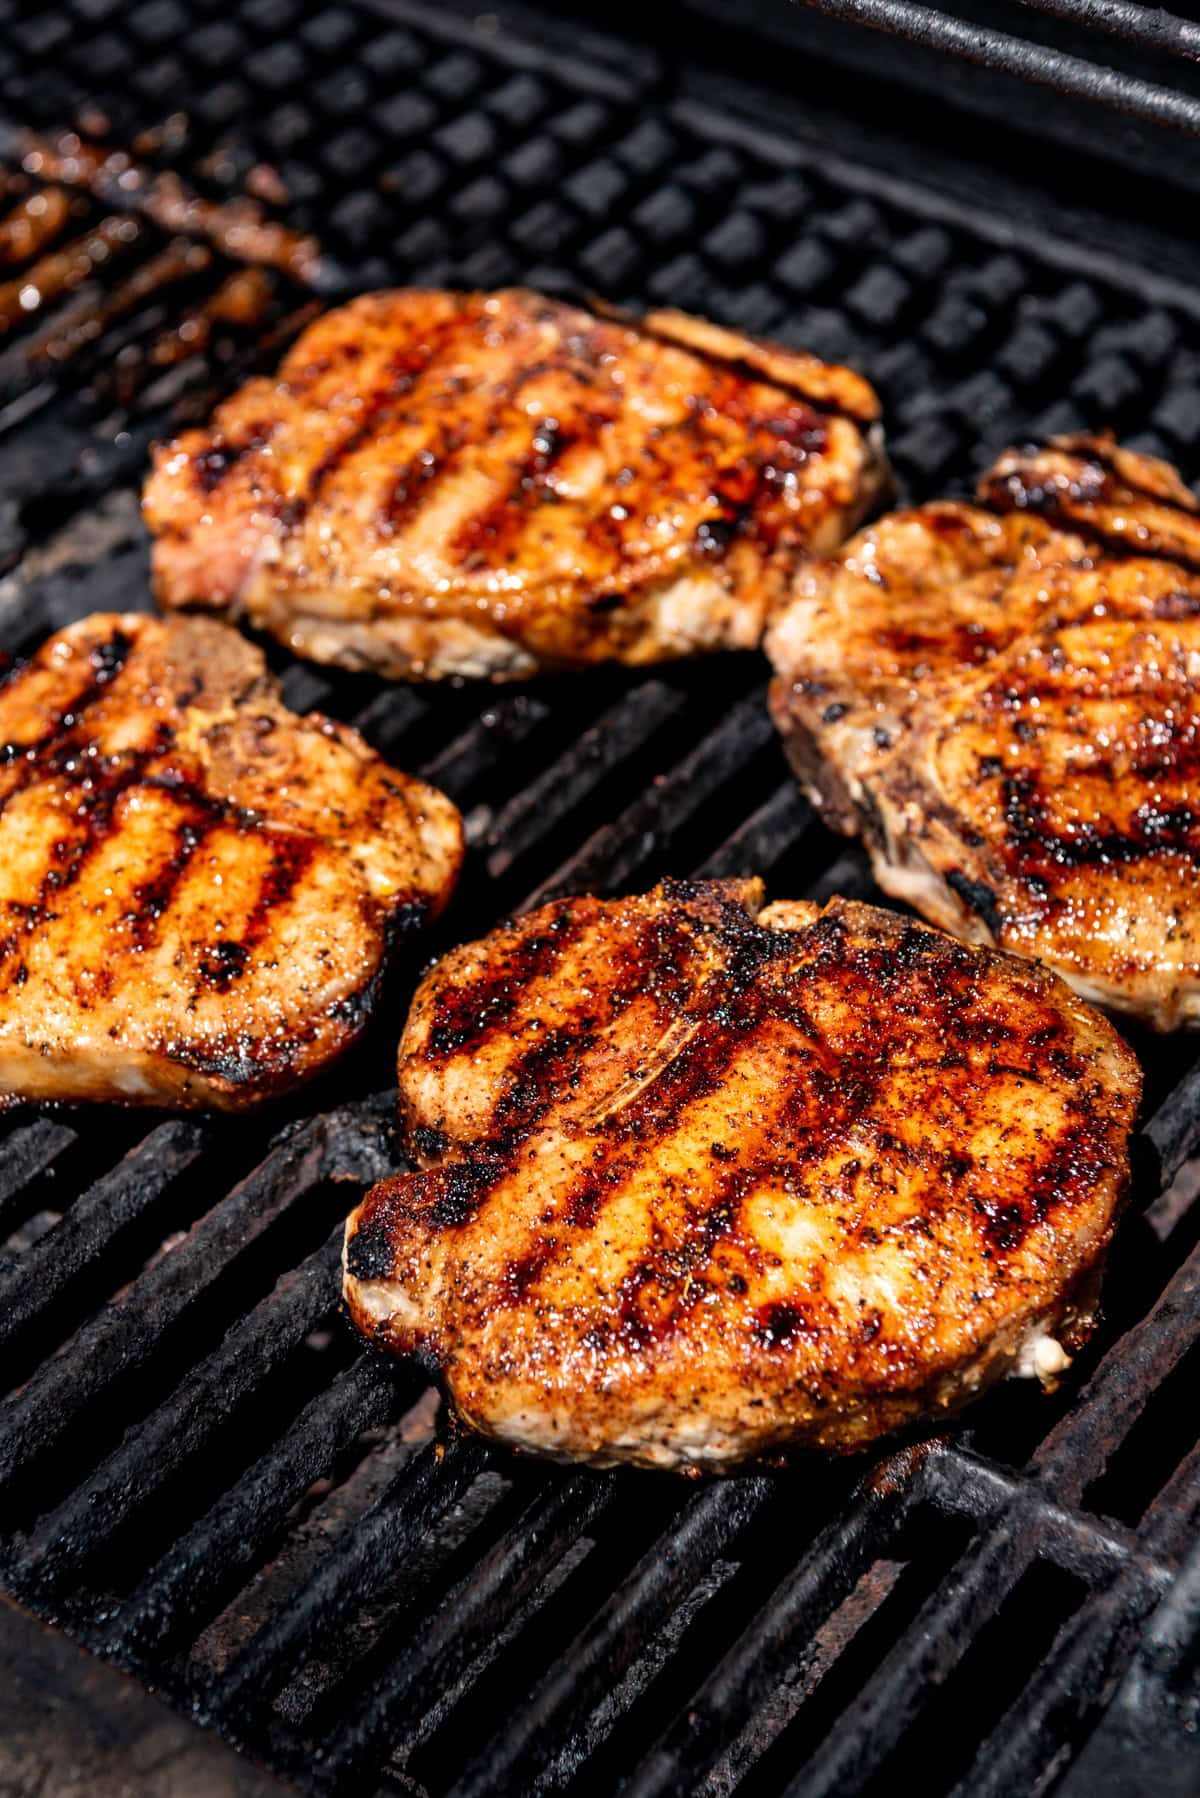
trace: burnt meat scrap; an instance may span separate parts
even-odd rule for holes
[[[300,717],[285,709],[260,652],[223,624],[202,618],[162,620],[132,615],[93,615],[50,638],[30,660],[11,668],[0,691],[0,1100],[89,1100],[230,1108],[252,1103],[312,1074],[362,1033],[391,941],[440,910],[454,884],[462,853],[460,816],[441,793],[388,767],[353,731],[316,715]]]
[[[995,1378],[1014,1373],[1053,1378],[1092,1323],[1101,1268],[1127,1177],[1127,1142],[1141,1087],[1136,1061],[1106,1020],[1045,969],[970,946],[889,912],[845,901],[762,905],[761,881],[668,884],[638,898],[559,900],[445,957],[419,988],[400,1047],[401,1106],[411,1151],[423,1168],[377,1185],[348,1222],[344,1287],[353,1319],[375,1345],[433,1363],[466,1421],[516,1446],[583,1461],[715,1470],[796,1444],[848,1451],[912,1419],[950,1414]]]
[[[980,480],[977,503],[937,502],[886,516],[855,536],[835,559],[806,566],[768,632],[773,710],[801,783],[832,825],[864,836],[880,886],[957,935],[1041,959],[1087,997],[1166,1030],[1200,1020],[1200,916],[1195,897],[1200,838],[1200,507],[1172,468],[1101,438],[1072,437],[1006,453]]]
[[[219,408],[211,424],[160,447],[145,494],[145,516],[155,537],[154,578],[159,604],[242,615],[304,656],[397,677],[480,676],[501,679],[613,659],[633,664],[758,644],[767,611],[806,552],[829,553],[869,511],[886,481],[875,393],[853,372],[668,311],[637,321],[581,309],[521,289],[490,294],[408,290],[368,295],[319,319],[287,355],[275,379],[255,379]]]

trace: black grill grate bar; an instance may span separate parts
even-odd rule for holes
[[[486,833],[487,871],[492,880],[506,876],[518,861],[538,846],[550,832],[557,831],[583,801],[589,798],[617,766],[645,753],[655,736],[669,724],[678,720],[686,708],[686,694],[679,688],[657,678],[643,682],[603,712],[566,751],[538,775],[523,785],[493,818]]]
[[[168,1122],[157,1127],[108,1174],[79,1197],[62,1221],[19,1258],[0,1270],[0,1347],[8,1349],[98,1258],[113,1248],[124,1230],[140,1218],[197,1161],[212,1138],[212,1128],[188,1120]]]
[[[773,1491],[771,1480],[762,1476],[719,1484],[699,1493],[688,1502],[665,1535],[655,1542],[614,1594],[564,1652],[560,1662],[530,1692],[522,1712],[509,1729],[479,1752],[453,1787],[451,1798],[482,1798],[498,1791],[522,1788],[572,1721],[615,1683],[659,1619],[694,1586],[699,1572],[725,1551],[767,1503]]]
[[[198,1366],[150,1417],[134,1425],[116,1450],[32,1531],[16,1574],[27,1582],[32,1571],[49,1590],[60,1588],[66,1578],[77,1578],[109,1546],[116,1531],[124,1532],[186,1461],[202,1453],[216,1431],[227,1424],[240,1402],[266,1381],[331,1309],[343,1233],[340,1225],[325,1247],[279,1280],[272,1292],[232,1327],[217,1351]]]
[[[176,1544],[115,1613],[106,1631],[106,1647],[123,1658],[135,1660],[194,1633],[200,1621],[234,1592],[260,1559],[266,1544],[282,1526],[290,1509],[316,1481],[326,1476],[340,1453],[362,1432],[389,1420],[397,1410],[397,1382],[374,1360],[364,1356],[342,1372],[306,1406],[264,1459],[260,1461]]]
[[[1133,1530],[1060,1501],[1035,1475],[987,1462],[953,1442],[928,1457],[921,1470],[921,1490],[946,1514],[957,1513],[993,1525],[1007,1512],[1034,1520],[1042,1547],[1086,1583],[1100,1585],[1124,1572],[1152,1586],[1168,1583],[1174,1568],[1169,1560],[1151,1551]]]
[[[1068,1788],[1075,1798],[1082,1792],[1096,1790],[1096,1771],[1112,1766],[1111,1794],[1132,1790],[1151,1760],[1153,1784],[1144,1784],[1142,1790],[1194,1792],[1200,1760],[1196,1748],[1196,1701],[1197,1663],[1200,1658],[1200,1546],[1193,1549],[1177,1580],[1152,1615],[1111,1706],[1088,1750],[1071,1776]],[[1113,1767],[1109,1750],[1115,1747],[1119,1756]]]
[[[422,776],[453,795],[464,796],[477,781],[494,769],[498,758],[508,749],[522,745],[553,718],[552,709],[545,701],[519,693],[492,706],[454,741],[421,768]]]
[[[1023,1520],[1020,1526],[995,1529],[973,1543],[956,1568],[926,1602],[917,1617],[834,1726],[819,1749],[785,1789],[786,1798],[825,1798],[861,1790],[887,1757],[938,1685],[950,1675],[969,1645],[1037,1555],[1039,1530]]]
[[[859,849],[842,849],[804,893],[804,897],[822,904],[836,896],[858,900],[866,900],[876,893],[874,876],[869,863]]]
[[[1184,1457],[1146,1509],[1139,1529],[1148,1552],[1156,1556],[1181,1557],[1191,1545],[1200,1530],[1200,1443],[1197,1443]]]
[[[787,781],[747,817],[704,862],[697,872],[699,878],[718,879],[750,874],[768,874],[784,856],[792,851],[816,821],[813,809],[794,781]]]
[[[389,1099],[377,1097],[290,1128],[251,1173],[190,1230],[185,1240],[142,1272],[122,1298],[111,1303],[77,1332],[67,1351],[44,1362],[0,1414],[0,1489],[28,1472],[45,1451],[59,1443],[71,1424],[120,1380],[137,1370],[155,1352],[169,1328],[195,1307],[230,1266],[316,1184],[330,1178],[354,1179],[362,1184],[384,1177],[393,1164],[388,1144]]]
[[[8,1234],[9,1220],[26,1197],[33,1182],[44,1182],[55,1163],[79,1141],[79,1133],[69,1125],[50,1118],[43,1118],[15,1130],[3,1141],[0,1168],[0,1241]]]
[[[583,1472],[567,1478],[548,1477],[546,1487],[469,1574],[447,1596],[431,1621],[364,1694],[357,1696],[354,1718],[325,1741],[323,1765],[336,1785],[376,1764],[404,1718],[413,1718],[473,1663],[504,1629],[527,1594],[548,1577],[561,1558],[613,1503],[618,1486],[612,1476]]]
[[[907,1456],[902,1453],[890,1458],[846,1510],[820,1533],[622,1788],[627,1798],[667,1798],[667,1794],[697,1790],[703,1776],[783,1670],[797,1641],[810,1638],[828,1615],[847,1596],[872,1560],[884,1550],[913,1506],[915,1489],[908,1482]]]
[[[1089,60],[903,0],[797,0],[817,11],[856,23],[985,68],[1193,136],[1200,135],[1200,100],[1180,91],[1119,72]]]
[[[260,1705],[273,1694],[319,1639],[326,1638],[351,1609],[364,1603],[396,1570],[404,1557],[414,1551],[423,1535],[446,1513],[486,1467],[489,1453],[480,1439],[463,1437],[443,1448],[430,1444],[408,1462],[296,1593],[255,1636],[220,1682],[215,1705],[228,1718],[240,1708]]]
[[[1142,1133],[1154,1149],[1159,1161],[1161,1184],[1164,1189],[1200,1145],[1200,1059],[1172,1091],[1145,1125]]]
[[[1076,1502],[1087,1485],[1098,1476],[1117,1444],[1123,1440],[1163,1380],[1200,1336],[1200,1246],[1175,1273],[1147,1316],[1110,1349],[1066,1416],[1056,1425],[1035,1453],[1031,1464],[1059,1496]]]
[[[382,754],[391,756],[398,749],[406,735],[428,721],[435,706],[428,696],[414,687],[394,687],[379,694],[353,714],[352,725]],[[313,709],[323,702],[314,698],[297,705],[289,696],[287,702],[301,712]]]
[[[616,822],[601,827],[524,902],[521,909],[528,912],[550,896],[566,891],[615,891],[631,880],[649,859],[724,788],[741,774],[753,757],[773,743],[775,732],[758,692],[739,700],[700,744],[670,770]]]
[[[954,1794],[976,1798],[1012,1798],[1012,1793],[1038,1789],[1036,1782],[1062,1751],[1065,1738],[1074,1744],[1101,1701],[1100,1696],[1128,1655],[1138,1630],[1151,1611],[1160,1588],[1125,1575],[1104,1590],[1094,1594],[1063,1624],[1048,1654],[1031,1672],[1024,1690],[988,1736]]]
[[[1161,9],[1135,4],[1130,0],[1019,0],[1026,9],[1095,30],[1145,49],[1200,61],[1200,26]]]

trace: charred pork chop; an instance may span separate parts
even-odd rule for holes
[[[857,903],[761,905],[760,881],[668,885],[638,899],[564,899],[449,955],[419,989],[400,1049],[401,1098],[412,1151],[427,1167],[377,1185],[348,1223],[345,1290],[357,1326],[380,1347],[423,1355],[441,1370],[459,1412],[478,1428],[520,1446],[594,1462],[715,1469],[796,1443],[846,1451],[917,1416],[949,1412],[1005,1373],[1055,1375],[1092,1321],[1100,1270],[1127,1174],[1127,1138],[1140,1093],[1137,1063],[1108,1023],[1048,972]]]
[[[1072,438],[1005,454],[980,483],[978,504],[937,503],[885,517],[853,539],[836,559],[801,570],[790,603],[774,618],[766,645],[775,667],[772,707],[801,782],[833,825],[864,836],[881,886],[954,934],[1038,958],[1061,973],[1083,995],[1165,1029],[1200,1021],[1200,508],[1171,468],[1100,439]]]
[[[175,1106],[242,1107],[311,1074],[358,1036],[369,1014],[391,938],[440,909],[454,883],[462,853],[458,812],[442,794],[387,767],[354,732],[315,715],[301,719],[283,706],[259,650],[213,620],[96,614],[52,637],[30,661],[9,670],[0,694],[0,1101],[108,1099]]]
[[[160,448],[145,497],[160,604],[241,613],[303,655],[399,677],[484,676],[500,679],[610,659],[640,664],[712,649],[756,647],[767,611],[805,551],[830,552],[868,511],[884,480],[876,395],[852,372],[667,311],[640,322],[601,316],[522,290],[486,295],[414,290],[369,295],[318,320],[289,352],[275,380],[255,379],[218,410],[212,425]]]

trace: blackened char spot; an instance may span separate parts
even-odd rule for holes
[[[724,554],[745,522],[745,510],[741,509],[732,515],[703,520],[697,528],[694,545],[697,554],[710,557],[718,557]]]
[[[249,950],[244,943],[221,940],[209,945],[202,953],[199,970],[201,978],[219,992],[225,992],[244,974],[249,962]]]
[[[347,1272],[360,1282],[387,1279],[393,1271],[394,1255],[392,1244],[390,1211],[377,1207],[369,1213],[349,1240],[346,1253]]]
[[[435,1160],[445,1155],[449,1147],[449,1139],[443,1130],[429,1126],[420,1125],[415,1127],[412,1133],[412,1147],[422,1159]]]
[[[493,1160],[473,1163],[447,1163],[414,1178],[414,1184],[420,1183],[419,1207],[431,1227],[441,1230],[458,1229],[470,1223],[479,1211],[489,1187],[495,1181],[501,1165]]]
[[[212,494],[245,453],[245,446],[222,443],[211,447],[197,455],[193,464],[197,483],[205,494]]]
[[[755,1341],[767,1349],[787,1349],[799,1338],[820,1334],[807,1317],[803,1307],[795,1303],[777,1302],[761,1307],[754,1330]]]
[[[186,869],[216,821],[216,812],[197,809],[195,816],[180,825],[176,832],[172,852],[166,863],[151,879],[135,884],[131,896],[132,903],[126,915],[131,943],[139,949],[147,948],[157,935],[159,926]]]
[[[954,869],[947,872],[947,883],[968,908],[980,917],[993,937],[998,940],[1003,928],[1003,920],[995,891],[983,882],[971,879],[960,870]]]

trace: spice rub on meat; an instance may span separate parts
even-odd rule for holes
[[[835,828],[864,835],[880,886],[955,934],[1042,960],[1085,996],[1164,1030],[1200,1021],[1200,507],[1172,468],[1101,438],[1074,437],[1006,453],[980,481],[978,503],[936,502],[885,517],[857,535],[834,560],[806,566],[768,632],[773,711],[803,786]]]
[[[353,731],[318,716],[300,717],[284,708],[260,652],[223,624],[198,617],[166,621],[132,614],[91,616],[51,637],[33,657],[7,671],[0,694],[0,1104],[25,1100],[94,1100],[227,1108],[247,1105],[309,1076],[357,1037],[371,1012],[389,944],[441,908],[456,878],[462,851],[461,823],[452,803],[435,790],[390,768]]]
[[[376,1186],[347,1225],[345,1291],[355,1323],[380,1348],[421,1355],[440,1371],[458,1412],[477,1428],[523,1448],[593,1462],[714,1470],[795,1444],[847,1451],[915,1418],[948,1413],[1009,1372],[1054,1375],[1092,1321],[1099,1274],[1127,1176],[1127,1139],[1140,1094],[1138,1065],[1110,1025],[1050,973],[1009,956],[966,946],[898,915],[849,902],[763,905],[760,881],[669,884],[631,900],[562,899],[447,956],[418,990],[400,1049],[401,1104],[411,1150],[426,1166]]]
[[[613,659],[633,664],[758,644],[768,608],[806,552],[829,553],[867,513],[885,481],[876,395],[851,371],[669,311],[639,321],[600,314],[519,289],[492,294],[404,290],[368,295],[328,314],[305,331],[273,379],[255,379],[219,408],[211,424],[159,448],[143,504],[155,542],[154,579],[160,605],[240,613],[302,655],[411,680],[457,675],[504,679]]]

